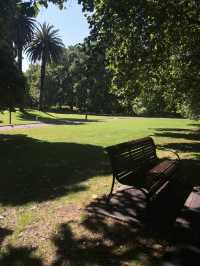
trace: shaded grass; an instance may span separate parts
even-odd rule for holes
[[[47,142],[30,138],[23,134],[11,135],[2,134],[0,137],[1,139],[0,148],[4,155],[1,161],[2,163],[0,185],[2,189],[2,192],[0,196],[0,203],[8,205],[20,205],[31,202],[41,202],[47,200],[52,200],[63,195],[67,195],[68,193],[81,191],[87,189],[86,185],[82,184],[82,182],[96,175],[104,175],[108,172],[108,168],[104,167],[105,161],[104,153],[102,148],[94,145],[65,142],[59,142],[55,143],[51,142]]]
[[[200,143],[199,122],[182,119],[142,118],[128,118],[89,116],[92,122],[82,121],[83,116],[79,115],[59,114],[52,114],[43,117],[49,121],[56,119],[80,122],[75,124],[60,124],[42,128],[20,129],[0,133],[1,167],[1,174],[0,185],[1,189],[0,200],[1,208],[0,213],[3,217],[0,221],[3,233],[6,229],[13,234],[6,236],[2,241],[3,248],[1,265],[10,265],[17,258],[21,265],[60,265],[64,263],[68,265],[121,265],[125,262],[129,265],[156,265],[157,261],[152,244],[161,241],[147,234],[141,235],[131,231],[130,227],[109,221],[93,220],[85,216],[84,208],[95,198],[109,191],[111,180],[111,171],[109,161],[103,149],[106,146],[150,135],[155,139],[156,143],[162,146],[173,148],[179,151],[185,167],[184,173],[191,180],[197,177],[200,152],[199,147]],[[25,117],[17,113],[16,122],[30,122],[36,112],[32,111]],[[93,232],[92,227],[88,227],[89,221],[92,226],[98,229]],[[87,224],[83,221],[87,219]]]

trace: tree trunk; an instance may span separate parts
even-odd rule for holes
[[[23,48],[24,47],[20,46],[18,48],[17,54],[18,52],[18,63],[17,61],[19,71],[20,71],[21,74],[22,72],[22,54]],[[22,96],[21,94],[21,100],[19,108],[21,112],[24,112],[24,91]]]
[[[18,68],[21,73],[22,73],[22,47],[19,47],[18,50]]]
[[[71,111],[73,112],[73,101],[70,106]]]
[[[43,110],[44,98],[44,83],[45,77],[46,63],[46,59],[44,55],[42,57],[41,69],[40,84],[40,90],[39,105],[39,110]]]
[[[13,108],[9,107],[9,122],[10,126],[12,122],[12,109]]]

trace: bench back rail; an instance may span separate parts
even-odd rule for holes
[[[114,186],[115,180],[116,178],[120,184],[128,185],[133,186],[141,190],[147,194],[146,189],[150,191],[156,184],[151,178],[147,181],[147,175],[148,171],[154,167],[159,161],[156,152],[156,145],[151,137],[147,137],[140,139],[131,141],[111,146],[106,148],[106,150],[109,156],[113,173],[113,181],[111,190],[110,194],[111,196]]]
[[[149,168],[155,164],[158,159],[156,153],[156,147],[153,141],[150,137],[118,144],[113,146],[107,147],[106,150],[108,153],[111,163],[113,173],[116,179],[121,183],[126,185],[130,185],[130,183],[137,183],[134,177],[138,179],[139,182],[141,182],[141,177]],[[130,179],[131,176],[131,181]]]

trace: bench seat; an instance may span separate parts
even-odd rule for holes
[[[161,187],[166,182],[175,176],[179,168],[179,163],[180,159],[177,153],[174,153],[177,155],[177,159],[161,159],[157,157],[156,150],[156,145],[151,137],[147,137],[111,146],[106,148],[106,150],[109,156],[112,168],[113,176],[113,180],[111,190],[109,196],[109,200],[112,195],[113,190],[116,179],[121,184],[132,186],[141,190],[146,194],[148,199],[152,197]]]

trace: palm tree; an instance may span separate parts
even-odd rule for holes
[[[18,68],[22,73],[22,54],[24,49],[31,41],[33,37],[34,31],[36,24],[35,20],[30,16],[33,16],[37,14],[37,10],[35,9],[34,11],[33,7],[26,7],[25,3],[18,6],[20,7],[17,8],[15,16],[13,17],[12,24],[12,28],[13,40],[16,51]]]
[[[62,41],[58,35],[58,30],[54,29],[54,27],[55,26],[44,23],[42,26],[40,23],[40,27],[36,29],[36,31],[32,41],[26,51],[28,55],[32,62],[41,61],[40,87],[39,107],[41,111],[43,109],[44,97],[44,84],[46,69],[46,64],[49,63],[57,63],[63,51],[64,46]]]

